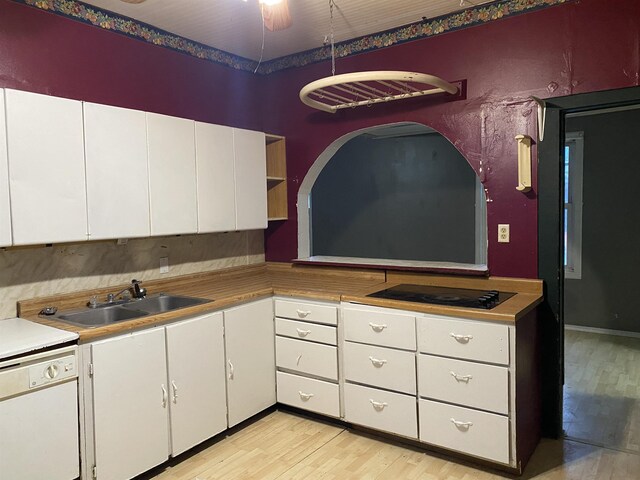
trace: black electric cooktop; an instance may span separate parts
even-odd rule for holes
[[[506,292],[499,292],[495,290],[485,290],[463,289],[422,285],[402,284],[367,295],[369,297],[381,298],[393,300],[463,307],[485,309],[491,309],[513,296],[516,293]]]

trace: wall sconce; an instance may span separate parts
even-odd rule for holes
[[[531,188],[531,153],[532,137],[525,135],[518,135],[514,138],[518,141],[518,156],[517,160],[518,164],[518,185],[516,189],[521,192],[528,192]]]

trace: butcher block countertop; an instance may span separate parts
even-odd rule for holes
[[[55,306],[61,311],[85,307],[91,296],[96,295],[103,300],[107,294],[123,289],[124,285],[27,300],[18,302],[18,315],[22,318],[79,334],[79,343],[86,343],[97,339],[138,329],[168,323],[177,319],[232,307],[245,302],[275,295],[335,302],[345,301],[392,308],[475,319],[513,323],[532,310],[542,301],[542,282],[538,280],[527,280],[491,277],[461,277],[365,269],[308,266],[283,263],[265,263],[199,274],[143,282],[148,295],[163,293],[210,299],[212,302],[94,328],[85,328],[68,324],[51,317],[39,316],[40,310],[46,306]],[[426,284],[462,288],[493,289],[512,292],[517,294],[491,310],[449,307],[366,297],[366,295],[401,283]]]

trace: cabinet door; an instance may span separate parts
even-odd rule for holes
[[[146,123],[145,112],[89,103],[84,103],[85,146],[86,164],[87,198],[89,234],[91,240],[116,238],[146,237],[150,236]]]
[[[264,133],[239,129],[233,129],[234,133],[235,167],[236,228],[238,230],[263,229],[267,228],[267,201],[266,178],[266,149]]]
[[[225,338],[227,361],[227,399],[229,428],[276,403],[275,378],[275,369],[273,309],[271,298],[236,307],[224,312]]]
[[[78,101],[6,89],[6,105],[9,177],[14,245],[67,242],[87,240],[87,222],[82,103]]]
[[[126,479],[131,478],[167,460],[169,452],[168,417],[168,395],[164,328],[160,327],[96,342],[91,346],[92,362],[94,366],[93,384],[95,457],[99,480]]]
[[[191,233],[197,233],[197,192],[195,154],[194,121],[150,113],[146,113],[147,121],[151,231],[151,235],[167,235]]]
[[[226,400],[223,331],[223,313],[215,313],[174,324],[166,327],[168,368],[169,376],[171,433],[172,455],[177,455],[226,429]]]
[[[0,247],[11,245],[12,241],[11,224],[11,218],[9,194],[9,186],[6,137],[5,108],[5,103],[4,90],[0,88]]]
[[[198,208],[198,233],[232,231],[236,229],[235,185],[234,168],[233,129],[229,127],[196,122],[195,126],[196,138],[196,152]]]

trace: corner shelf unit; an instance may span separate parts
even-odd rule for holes
[[[284,137],[270,134],[266,134],[266,151],[267,173],[267,194],[268,216],[268,221],[279,221],[288,219],[287,192],[286,163],[286,146]]]

